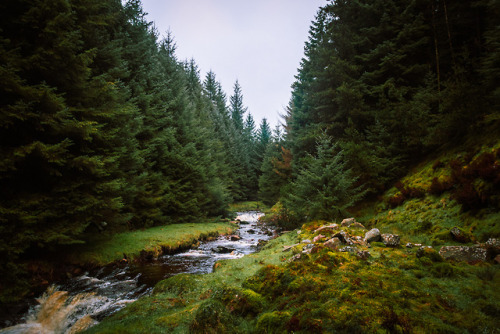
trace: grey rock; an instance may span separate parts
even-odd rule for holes
[[[366,227],[360,223],[358,222],[356,222],[350,225],[351,228],[355,228],[366,229]]]
[[[395,234],[382,234],[381,237],[382,241],[386,247],[395,247],[399,246],[400,242],[400,236]]]
[[[380,241],[381,237],[380,231],[376,228],[373,228],[365,234],[364,241],[369,243],[374,242]]]
[[[498,238],[491,238],[487,240],[487,241],[484,245],[484,246],[487,250],[490,257],[491,258],[495,257],[496,255],[500,254],[500,239]]]
[[[224,254],[229,254],[235,250],[233,249],[222,246],[215,247],[217,248],[212,249],[215,253]]]
[[[445,259],[459,261],[476,263],[474,262],[484,262],[487,258],[487,250],[483,248],[478,247],[458,246],[444,246],[440,249],[439,254]]]
[[[369,251],[365,250],[361,250],[357,252],[356,251],[356,256],[361,259],[363,260],[367,260],[367,259],[372,256],[371,255]]]
[[[311,242],[311,240],[307,239],[305,239],[301,241],[301,243],[308,244],[312,243]]]
[[[457,227],[453,227],[450,231],[450,233],[453,239],[456,241],[463,243],[469,242],[470,240],[468,236],[461,230]]]
[[[315,243],[321,240],[322,239],[326,238],[327,237],[321,234],[318,234],[320,235],[314,237],[313,240],[314,244]]]
[[[415,246],[411,243],[408,243],[404,246],[407,248],[412,248]]]
[[[356,249],[358,248],[350,246],[346,246],[344,247],[340,249],[339,248],[339,252],[347,252],[354,253],[358,250]]]
[[[314,244],[310,243],[308,244],[306,244],[303,248],[303,249],[302,253],[306,254],[311,253],[312,249],[316,246]]]
[[[327,225],[320,227],[314,231],[316,232],[314,233],[317,233],[324,230],[337,230],[339,229],[339,225],[337,224],[330,224],[332,225]]]
[[[324,245],[329,248],[333,250],[336,250],[342,243],[340,239],[336,237],[334,237],[325,242]]]
[[[341,242],[348,245],[353,245],[353,243],[348,233],[344,231],[340,231],[340,232],[334,235],[333,237],[339,238]]]
[[[344,219],[341,223],[341,226],[345,227],[349,227],[350,226],[356,222],[355,218],[348,218]]]

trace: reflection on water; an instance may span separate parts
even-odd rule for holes
[[[32,308],[24,317],[24,323],[0,330],[0,334],[27,333],[38,333],[42,334],[57,333],[76,333],[94,325],[103,319],[119,310],[129,303],[151,292],[153,286],[160,280],[182,273],[194,273],[198,274],[211,272],[216,261],[224,259],[235,259],[256,251],[259,241],[270,239],[269,232],[263,227],[255,223],[264,214],[257,212],[244,212],[238,214],[237,219],[250,224],[241,224],[238,234],[241,239],[232,241],[229,236],[221,237],[216,240],[202,243],[199,247],[179,254],[162,256],[156,260],[148,263],[104,267],[65,282],[58,286],[51,286],[41,297],[37,299],[38,305]]]

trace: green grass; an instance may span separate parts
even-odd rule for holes
[[[473,265],[443,261],[436,251],[430,250],[417,257],[417,249],[387,248],[380,244],[369,249],[371,256],[368,260],[361,260],[353,254],[336,252],[317,244],[316,250],[296,261],[287,261],[302,248],[294,247],[291,251],[283,252],[283,246],[291,245],[304,238],[312,239],[316,228],[325,222],[312,222],[303,226],[301,235],[292,231],[272,241],[260,252],[235,260],[223,261],[216,264],[214,273],[203,275],[180,274],[158,283],[152,295],[138,300],[91,329],[87,333],[312,333],[477,333],[498,333],[500,310],[498,287],[500,283],[500,267],[488,263]],[[342,228],[350,233],[361,235],[361,231]]]
[[[249,277],[256,274],[260,269],[268,265],[280,265],[290,253],[282,253],[283,246],[293,244],[296,238],[297,233],[289,233],[269,242],[261,252],[251,254],[239,259],[216,262],[214,273],[202,275],[180,274],[158,283],[152,296],[142,298],[86,332],[91,333],[187,333],[198,312],[198,319],[205,313],[197,310],[214,309],[210,316],[214,318],[218,306],[202,304],[216,296],[229,304],[236,293],[246,300],[245,312],[252,308],[252,303],[260,305],[262,297],[254,292],[242,290],[241,285]],[[242,321],[239,326],[243,328],[252,324]],[[233,310],[237,307],[243,307],[241,301],[234,304]],[[218,328],[213,328],[215,333]],[[220,319],[224,319],[223,314]]]
[[[70,251],[66,257],[67,262],[78,264],[86,264],[105,265],[123,259],[124,253],[130,259],[139,257],[144,252],[154,255],[159,255],[165,250],[173,250],[181,248],[185,248],[197,243],[198,240],[216,236],[220,234],[230,234],[236,227],[230,223],[224,222],[212,222],[210,223],[195,223],[175,224],[155,227],[143,230],[139,230],[119,233],[112,235],[101,235],[93,238],[83,245],[72,246]]]

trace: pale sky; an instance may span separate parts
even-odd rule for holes
[[[279,113],[283,113],[291,97],[291,86],[303,55],[304,43],[307,39],[309,28],[320,6],[325,4],[327,0],[142,0],[144,11],[148,13],[147,19],[154,22],[159,33],[164,37],[170,29],[176,42],[178,59],[182,60],[194,58],[199,67],[202,82],[208,70],[212,70],[229,98],[233,93],[234,82],[238,80],[242,88],[244,104],[253,116],[258,127],[262,118],[266,117],[272,128],[280,122]]]

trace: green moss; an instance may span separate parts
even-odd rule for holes
[[[500,283],[500,267],[492,265],[474,265],[445,262],[435,248],[398,248],[374,247],[369,249],[372,255],[368,260],[361,260],[352,254],[335,252],[325,247],[319,247],[311,254],[302,254],[301,260],[289,261],[293,253],[282,251],[283,247],[295,244],[297,239],[312,238],[316,228],[329,222],[311,222],[302,226],[300,237],[293,231],[273,240],[260,252],[234,260],[222,262],[215,272],[205,275],[183,275],[160,282],[155,289],[153,296],[140,299],[89,331],[95,333],[113,333],[141,327],[140,333],[228,332],[233,333],[343,333],[391,333],[478,332],[493,333],[498,326],[498,312],[500,308],[497,287]],[[404,204],[415,211],[422,205],[433,208],[435,203],[425,198]],[[428,236],[446,232],[455,224],[444,229],[434,220]],[[445,210],[434,207],[442,217],[446,217]],[[383,225],[383,230],[389,232],[392,224]],[[405,213],[397,212],[400,217]]]
[[[454,275],[454,271],[453,266],[448,263],[437,263],[432,266],[431,271],[432,275],[435,277],[441,278],[446,277],[451,277]]]
[[[219,300],[225,304],[230,312],[239,316],[245,316],[250,314],[252,315],[257,314],[265,307],[267,303],[263,296],[253,290],[226,286],[218,290],[212,297]]]
[[[213,334],[234,332],[235,322],[233,318],[226,309],[226,308],[219,300],[209,299],[201,304],[198,309],[190,326],[190,332],[193,333]]]
[[[104,265],[123,259],[125,254],[129,259],[143,256],[156,256],[160,255],[165,251],[173,251],[180,248],[189,248],[199,240],[204,239],[222,234],[230,234],[236,227],[229,223],[213,222],[205,222],[203,223],[175,224],[155,227],[143,230],[139,230],[108,235],[105,234],[95,237],[86,244],[73,246],[69,249],[65,260],[70,263]]]
[[[287,331],[284,325],[290,320],[291,316],[289,312],[285,312],[273,311],[275,312],[270,312],[262,314],[257,320],[256,331],[258,333],[286,333]]]
[[[161,281],[154,287],[153,294],[170,293],[179,295],[192,290],[196,288],[198,281],[199,275],[189,274],[179,274],[174,276],[167,279]]]

